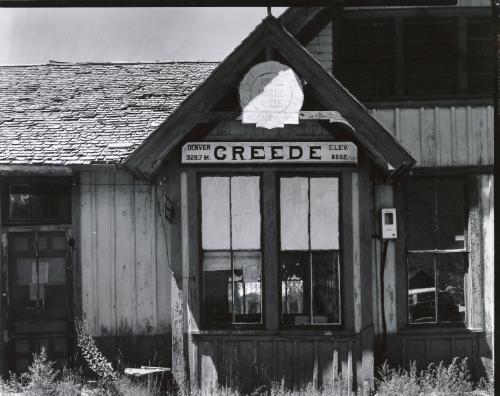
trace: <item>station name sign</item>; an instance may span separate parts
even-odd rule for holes
[[[182,148],[182,164],[243,163],[342,163],[357,164],[357,146],[351,142],[188,142]]]

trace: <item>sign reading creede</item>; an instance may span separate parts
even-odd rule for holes
[[[185,144],[182,149],[182,163],[186,164],[227,163],[344,163],[357,164],[357,146],[351,142],[191,142]]]
[[[287,66],[275,61],[268,61],[253,66],[244,77],[240,85],[239,90],[240,102],[242,110],[242,123],[247,124],[256,124],[256,126],[270,129],[278,127],[282,127],[286,124],[299,124],[299,112],[303,103],[304,97],[299,79],[293,70]]]

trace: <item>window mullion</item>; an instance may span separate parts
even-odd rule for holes
[[[230,252],[231,274],[231,290],[232,302],[231,306],[232,310],[232,324],[235,324],[236,320],[235,319],[235,304],[234,281],[234,261],[232,243],[232,203],[232,178],[228,176],[229,182],[229,246]]]

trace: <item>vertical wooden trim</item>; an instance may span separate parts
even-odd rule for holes
[[[339,76],[341,71],[341,61],[342,63],[340,46],[341,41],[342,23],[342,19],[341,14],[342,6],[336,3],[332,8],[332,16],[331,20],[332,28],[332,75]]]
[[[469,326],[476,328],[483,328],[484,324],[484,315],[483,306],[484,302],[483,287],[483,268],[482,257],[484,251],[482,229],[482,223],[484,220],[481,213],[481,176],[473,175],[468,177],[467,190],[469,191],[468,196],[469,209],[468,226],[468,240],[469,260],[468,273],[470,293],[470,307],[467,308],[470,315],[470,319]]]
[[[6,273],[5,268],[6,264],[3,253],[5,248],[2,233],[0,232],[0,376],[7,373],[6,360],[6,351],[4,339],[4,332],[6,328],[6,322],[5,324],[6,316],[7,305],[6,292]],[[1,232],[2,226],[2,216],[3,210],[2,203],[3,189],[3,185],[0,180],[0,230]]]
[[[80,178],[80,174],[76,174],[74,177],[71,193],[71,201],[72,211],[71,215],[72,227],[72,238],[74,242],[71,259],[71,263],[73,271],[73,294],[73,314],[75,318],[82,319],[82,275],[80,258],[81,252],[80,236],[81,234],[81,202],[80,198],[81,194]]]
[[[341,290],[342,294],[341,319],[345,329],[353,331],[354,327],[354,291],[352,287],[353,283],[353,219],[352,206],[353,202],[352,191],[353,172],[344,172],[340,180],[342,184],[341,188],[342,198],[341,218],[343,230],[340,236],[342,240],[341,258],[342,262],[340,278],[343,286]]]
[[[279,314],[280,310],[279,305],[280,300],[279,295],[279,291],[281,290],[279,278],[279,236],[278,234],[279,230],[278,213],[279,207],[277,202],[278,198],[277,190],[278,186],[278,180],[274,171],[263,171],[262,187],[263,191],[261,195],[263,199],[261,212],[263,215],[263,232],[265,232],[265,238],[261,238],[263,244],[262,248],[263,252],[262,268],[264,284],[263,293],[264,322],[267,330],[278,330],[280,321]]]
[[[400,285],[396,289],[396,306],[397,326],[398,330],[404,329],[408,325],[407,304],[407,286],[408,282],[407,277],[407,271],[405,245],[406,227],[405,201],[404,199],[405,195],[403,190],[405,186],[399,181],[397,181],[395,186],[394,195],[394,201],[397,213],[397,220],[398,238],[396,241],[395,264],[396,262],[396,285]]]
[[[352,266],[353,278],[354,308],[353,312],[354,320],[354,332],[359,333],[361,329],[361,323],[362,317],[361,308],[361,271],[360,264],[361,266],[360,253],[360,242],[359,193],[359,176],[357,171],[353,171],[352,174]]]

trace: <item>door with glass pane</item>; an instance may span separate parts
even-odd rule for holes
[[[40,231],[36,230],[29,232],[11,232],[7,235],[9,284],[8,289],[8,333],[9,337],[11,370],[24,371],[31,360],[33,353],[38,353],[43,346],[46,350],[50,359],[55,361],[58,366],[63,366],[68,352],[68,333],[70,313],[70,277],[67,247],[67,231]]]

